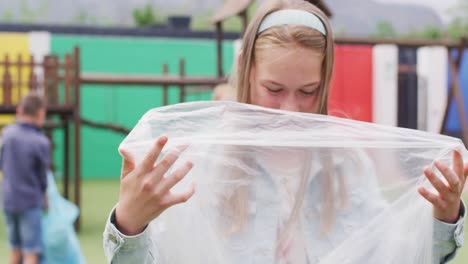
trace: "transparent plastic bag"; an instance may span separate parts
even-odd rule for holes
[[[451,165],[452,151],[457,148],[467,160],[467,151],[459,139],[413,130],[390,127],[321,115],[281,111],[232,102],[194,102],[158,108],[147,112],[120,146],[134,157],[137,164],[141,162],[158,136],[167,135],[169,140],[162,152],[166,153],[174,149],[183,149],[173,169],[190,160],[194,165],[193,170],[171,190],[177,193],[187,189],[193,181],[196,185],[196,193],[188,202],[169,208],[148,226],[152,241],[150,250],[160,258],[158,263],[411,263],[432,263],[433,227],[432,205],[419,195],[416,188],[423,186],[433,190],[423,174],[423,169],[437,159]],[[440,173],[432,166],[440,178]]]

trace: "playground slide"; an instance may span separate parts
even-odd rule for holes
[[[407,128],[416,129],[418,128],[418,78],[416,70],[417,64],[417,48],[400,47],[399,50],[399,62],[398,85],[398,126]]]
[[[364,45],[335,45],[335,68],[331,88],[329,106],[329,111],[331,115],[349,118],[357,120],[371,122],[372,116],[372,47]]]
[[[447,81],[448,53],[446,47],[423,47],[418,49],[417,54],[417,58],[418,62],[417,67],[417,71],[419,83],[419,91],[421,91],[418,100],[420,106],[422,105],[425,107],[419,107],[418,116],[418,129],[424,130],[435,133],[439,133],[443,119],[447,98]]]
[[[397,116],[398,94],[398,47],[395,45],[376,45],[373,49],[373,106],[372,111],[374,123],[393,126],[397,126],[398,122]]]

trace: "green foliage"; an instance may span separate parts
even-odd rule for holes
[[[447,29],[447,34],[450,38],[457,39],[461,38],[462,37],[468,37],[468,0],[459,0],[456,6],[450,10],[453,16],[455,17],[448,26]]]
[[[450,38],[455,39],[459,39],[462,37],[468,37],[468,22],[464,22],[462,18],[456,18],[448,25],[447,30],[447,34]],[[468,15],[467,13],[467,17],[468,19]]]
[[[439,27],[435,26],[428,26],[422,31],[421,35],[423,38],[434,39],[440,39],[443,37],[443,33],[441,29]]]
[[[465,23],[462,18],[458,17],[451,22],[445,29],[432,25],[427,26],[423,29],[419,31],[413,31],[408,33],[402,34],[397,34],[392,25],[388,22],[380,22],[377,27],[376,31],[370,35],[371,37],[388,38],[395,38],[418,39],[430,39],[435,40],[449,37],[448,38],[452,39],[457,40],[464,36],[468,36],[468,23]]]
[[[89,14],[84,10],[83,9],[79,11],[79,12],[72,20],[73,23],[82,24],[86,24],[88,20]]]
[[[429,25],[422,30],[420,31],[413,31],[409,33],[402,35],[401,37],[405,38],[414,39],[432,39],[434,40],[443,38],[444,34],[443,30],[437,26]]]
[[[147,26],[154,24],[156,20],[154,15],[152,6],[148,4],[144,8],[140,9],[134,9],[133,14],[133,18],[136,25],[140,27]]]
[[[21,0],[20,3],[20,8],[19,21],[22,23],[31,23],[36,22],[38,18],[43,17],[46,15],[48,8],[49,4],[48,0],[42,0],[38,9],[36,10],[30,8],[27,2],[27,0]]]
[[[397,34],[393,26],[390,22],[386,21],[380,21],[377,25],[375,32],[370,35],[371,37],[382,38],[393,38],[397,36]]]
[[[26,0],[21,0],[20,5],[20,21],[23,23],[29,23],[33,21],[34,19],[34,14],[32,10],[33,9],[30,9]]]
[[[98,23],[97,18],[93,16],[90,16],[86,9],[82,9],[71,19],[70,23],[73,24],[85,24],[94,25]]]
[[[134,9],[133,13],[133,17],[135,24],[139,27],[143,27],[153,25],[157,22],[155,13],[153,10],[152,6],[148,3],[144,8],[140,9]]]
[[[3,22],[13,22],[14,20],[14,15],[12,11],[10,10],[4,10],[2,15],[1,20]]]
[[[385,37],[392,38],[396,37],[405,38],[432,39],[437,39],[448,38],[458,40],[462,37],[468,37],[468,0],[458,0],[457,5],[453,7],[450,11],[454,18],[445,28],[440,28],[436,26],[428,26],[421,30],[417,31],[413,31],[409,33],[403,34],[397,34],[390,22],[384,21],[379,22],[377,26],[376,31],[369,36],[376,37]]]

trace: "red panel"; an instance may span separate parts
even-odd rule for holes
[[[330,115],[349,118],[368,122],[372,122],[372,85],[373,81],[372,76],[372,46],[350,45],[335,45],[335,64],[331,87],[329,105],[329,111]]]

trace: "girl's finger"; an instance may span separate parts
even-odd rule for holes
[[[119,150],[119,151],[123,158],[122,159],[121,175],[121,179],[125,178],[130,172],[134,169],[135,165],[133,157],[130,153],[128,153],[124,150]]]
[[[167,141],[168,140],[166,136],[162,136],[158,138],[153,146],[144,159],[140,166],[144,174],[145,173],[151,171],[153,168],[154,164],[159,156]]]
[[[450,190],[448,186],[439,178],[437,176],[430,168],[425,168],[424,173],[426,177],[433,186],[442,196],[446,196],[449,191],[450,193]]]
[[[460,153],[456,150],[454,150],[453,155],[453,170],[460,180],[462,182],[464,182],[464,168],[463,159]]]
[[[193,166],[192,162],[188,162],[176,170],[168,177],[164,179],[161,183],[159,187],[162,194],[164,194],[170,191],[170,189],[183,179],[192,168]]]
[[[423,197],[424,198],[436,207],[438,207],[444,209],[448,206],[447,205],[439,196],[434,194],[430,192],[425,188],[424,187],[420,187],[418,190],[418,191]]]
[[[187,201],[192,197],[195,191],[195,184],[192,183],[189,189],[183,193],[179,194],[170,194],[167,196],[165,198],[161,203],[165,208],[168,208],[174,205],[186,202]]]
[[[465,181],[468,176],[468,161],[467,163],[465,163],[464,167],[464,171]]]
[[[435,161],[435,165],[442,174],[447,181],[448,181],[450,190],[456,193],[460,192],[460,181],[459,177],[455,174],[455,172],[443,163],[439,161]]]
[[[177,160],[179,157],[178,151],[171,151],[168,153],[160,160],[151,173],[151,177],[155,183],[160,182],[164,175]]]

